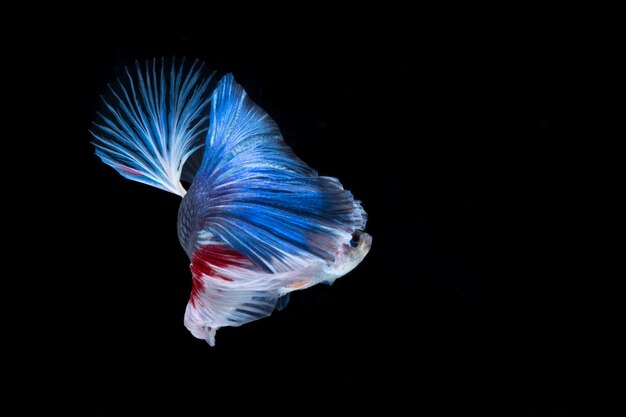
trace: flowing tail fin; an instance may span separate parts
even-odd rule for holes
[[[225,242],[265,271],[274,273],[297,270],[320,260],[334,262],[342,245],[349,243],[354,232],[366,228],[366,214],[361,205],[335,178],[321,176],[296,156],[283,140],[277,125],[266,112],[253,102],[231,74],[227,74],[218,83],[212,100],[211,120],[202,165],[197,174],[208,188],[207,197],[203,201],[203,230]]]
[[[186,161],[203,146],[209,120],[209,104],[213,87],[213,73],[207,73],[203,63],[196,60],[189,66],[184,59],[180,62],[153,59],[144,65],[135,62],[135,69],[127,68],[122,79],[118,79],[115,85],[109,85],[108,97],[103,97],[103,107],[91,130],[96,148],[96,155],[126,178],[144,183],[183,196],[187,193],[180,181],[182,177],[189,180],[196,172],[186,172],[193,169],[193,164],[184,165]]]

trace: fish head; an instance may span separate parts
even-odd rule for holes
[[[352,238],[348,244],[344,244],[344,255],[348,262],[354,264],[354,266],[358,265],[364,258],[369,252],[371,247],[372,241],[372,236],[362,231],[357,230],[352,234]]]
[[[365,257],[369,253],[372,243],[372,236],[362,231],[358,230],[353,233],[350,241],[339,245],[334,263],[324,271],[329,277],[333,277],[328,280],[331,282],[335,279],[340,277],[346,274],[355,268]]]

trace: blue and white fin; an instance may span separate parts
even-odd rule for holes
[[[206,292],[202,295],[203,304],[194,304],[189,302],[186,307],[184,323],[188,330],[197,338],[206,340],[211,346],[215,346],[215,337],[217,330],[224,326],[235,327],[270,316],[275,308],[277,297],[276,291],[268,290],[234,290],[228,287],[220,288],[219,283],[208,280],[206,286]]]
[[[202,165],[191,188],[203,187],[202,198],[204,223],[202,228],[250,259],[257,266],[271,273],[298,270],[315,261],[333,262],[341,244],[347,244],[354,232],[365,228],[366,214],[357,200],[334,178],[318,176],[317,172],[300,160],[285,143],[277,126],[270,116],[250,99],[242,88],[229,73],[221,79],[212,97],[210,126],[207,136]]]
[[[299,287],[303,281],[309,281],[318,274],[321,268],[320,262],[301,270],[282,273],[269,273],[255,266],[248,258],[224,245],[215,244],[200,245],[193,255],[190,267],[192,275],[192,290],[185,314],[185,325],[195,337],[206,340],[210,345],[214,345],[216,332],[219,328],[228,326],[235,327],[269,316],[277,308],[280,299],[286,300],[289,294],[283,295],[285,286]]]
[[[174,60],[153,60],[141,65],[136,61],[133,68],[126,68],[124,76],[109,88],[107,96],[102,98],[103,107],[91,130],[96,148],[96,155],[126,178],[144,183],[183,196],[187,193],[180,181],[182,176],[189,182],[194,173],[192,164],[185,164],[192,154],[203,146],[204,135],[208,128],[209,110],[214,74],[206,71],[203,64],[197,60],[188,65],[183,58],[179,63]]]

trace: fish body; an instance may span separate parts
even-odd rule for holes
[[[251,100],[231,74],[224,75],[218,82],[197,61],[189,65],[153,61],[143,66],[136,64],[110,91],[92,131],[97,156],[127,178],[146,183],[182,196],[178,217],[178,238],[191,262],[192,291],[183,322],[193,335],[214,345],[216,330],[226,326],[238,326],[268,316],[276,309],[283,306],[290,292],[307,288],[322,282],[331,283],[357,266],[368,253],[372,239],[365,231],[367,216],[360,203],[334,178],[321,176],[297,157],[285,143],[276,124],[267,113]],[[191,183],[187,190],[181,180]]]

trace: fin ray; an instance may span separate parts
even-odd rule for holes
[[[262,109],[249,99],[243,88],[235,82],[232,75],[227,74],[220,81],[214,92],[211,105],[211,118],[201,167],[197,174],[204,188],[203,200],[196,202],[205,206],[203,228],[247,257],[257,266],[268,272],[284,272],[301,268],[313,261],[333,262],[339,243],[348,243],[354,231],[365,228],[366,214],[350,192],[343,189],[338,180],[321,176],[296,156],[285,143],[276,124]]]
[[[180,182],[181,178],[190,183],[195,175],[196,167],[184,163],[203,146],[203,134],[208,130],[209,112],[214,73],[206,73],[204,65],[197,60],[187,66],[184,59],[178,63],[174,60],[169,64],[162,58],[159,62],[155,59],[143,65],[136,62],[133,70],[126,67],[123,80],[119,80],[114,86],[109,85],[109,98],[102,98],[103,107],[93,125],[92,134],[96,148],[96,155],[126,178],[141,182],[183,196],[187,193]]]

